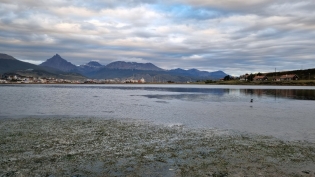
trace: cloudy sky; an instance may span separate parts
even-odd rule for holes
[[[107,64],[113,61],[151,62],[160,67],[166,69],[182,68],[187,69],[195,68],[200,70],[213,71],[221,70],[232,75],[238,75],[246,73],[265,72],[286,70],[297,69],[315,68],[315,0],[309,0],[171,0],[126,0],[122,1],[104,0],[0,0],[0,53],[5,53],[13,56],[18,59],[35,63],[40,63],[58,53],[65,59],[76,65],[84,64],[91,60],[97,60],[102,64]]]

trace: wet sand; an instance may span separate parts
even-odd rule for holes
[[[182,126],[170,126],[154,125],[144,121],[127,119],[116,120],[105,120],[97,118],[52,118],[45,118],[0,119],[0,176],[47,176],[51,177],[64,176],[209,176],[213,177],[234,176],[273,176],[277,177],[296,176],[315,176],[315,144],[303,141],[282,141],[272,137],[229,131],[210,129],[189,129]]]

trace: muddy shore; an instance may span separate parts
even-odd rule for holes
[[[233,176],[237,177],[246,176],[272,176],[279,177],[294,176],[315,176],[315,144],[308,142],[294,142],[282,141],[271,137],[219,130],[190,129],[180,126],[171,126],[153,125],[145,121],[127,119],[119,120],[104,120],[97,118],[53,118],[46,118],[0,119],[0,177],[9,176],[47,176],[51,177],[64,176],[185,176],[209,176],[214,177]]]

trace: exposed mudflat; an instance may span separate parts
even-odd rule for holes
[[[173,126],[169,127],[149,124],[145,122],[125,119],[121,120],[104,120],[97,118],[42,118],[6,119],[0,119],[0,176],[47,176],[51,177],[64,176],[210,176],[214,177],[233,176],[273,176],[277,177],[298,176],[315,176],[315,144],[307,142],[286,142],[270,137],[227,131],[192,129],[187,129],[181,126]]]

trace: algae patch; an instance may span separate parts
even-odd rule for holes
[[[146,122],[133,120],[105,120],[94,118],[27,118],[23,119],[0,119],[0,176],[135,176],[259,176],[309,176],[314,175],[315,145],[307,142],[286,142],[269,137],[239,133],[232,133],[228,131],[208,130],[198,130],[186,129],[182,126],[175,126],[169,127],[150,124]]]

